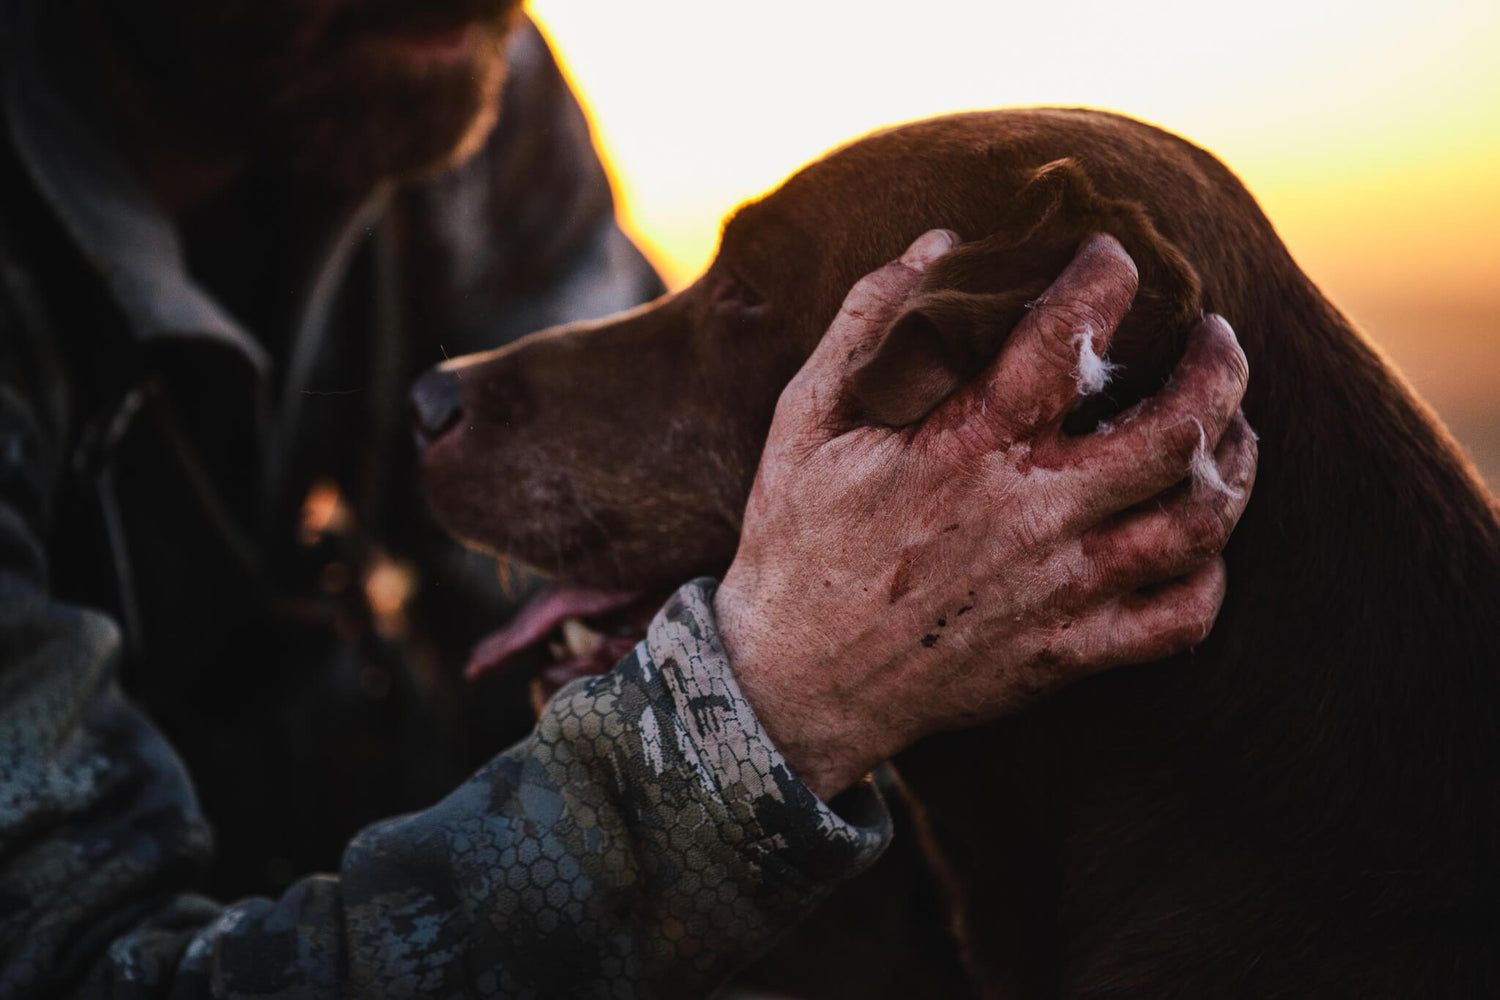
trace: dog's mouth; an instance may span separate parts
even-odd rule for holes
[[[537,678],[535,695],[543,702],[567,683],[582,677],[602,675],[607,672],[641,640],[661,601],[638,592],[601,590],[562,584],[549,586],[533,597],[507,626],[476,644],[465,668],[465,676],[471,680],[515,666],[525,659],[521,654],[543,646],[552,658]]]

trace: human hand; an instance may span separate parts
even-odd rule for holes
[[[1249,373],[1229,324],[1215,315],[1200,321],[1169,385],[1112,421],[1113,433],[1069,437],[1060,426],[1078,396],[1079,331],[1092,331],[1091,347],[1100,358],[1135,295],[1138,274],[1122,247],[1109,236],[1093,236],[1016,330],[991,367],[913,427],[893,428],[864,425],[849,415],[850,380],[933,261],[958,241],[952,233],[937,229],[918,239],[902,258],[858,282],[823,340],[780,399],[746,512],[738,553],[714,598],[720,631],[738,680],[769,734],[800,778],[825,800],[925,734],[979,723],[1016,711],[1052,690],[1104,669],[1166,657],[1202,641],[1213,625],[1226,588],[1221,551],[1248,500],[1257,460],[1255,438],[1238,409]]]

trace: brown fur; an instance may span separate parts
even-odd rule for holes
[[[1495,720],[1500,698],[1500,529],[1494,505],[1445,433],[1372,349],[1297,268],[1242,185],[1210,155],[1162,131],[1101,113],[1059,110],[981,113],[925,122],[872,136],[812,165],[729,223],[717,261],[696,285],[631,317],[545,334],[460,366],[466,418],[427,453],[427,480],[437,514],[461,535],[583,583],[661,586],[725,568],[776,396],[826,327],[848,287],[928,228],[946,225],[971,240],[935,269],[858,378],[856,398],[868,418],[899,424],[915,421],[994,354],[1005,331],[1093,230],[1118,236],[1141,268],[1141,294],[1110,355],[1126,366],[1108,394],[1074,419],[1077,431],[1159,387],[1179,355],[1190,321],[1206,309],[1230,318],[1252,366],[1244,410],[1261,437],[1256,493],[1227,552],[1231,588],[1215,632],[1194,654],[1085,681],[1017,719],[923,742],[897,763],[929,815],[931,842],[951,872],[969,965],[985,995],[1099,997],[1484,996],[1500,991],[1500,748]]]

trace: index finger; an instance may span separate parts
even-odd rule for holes
[[[946,229],[934,229],[918,237],[898,259],[863,277],[853,286],[821,341],[783,392],[782,406],[810,406],[820,409],[836,408],[847,389],[847,380],[874,347],[917,286],[929,264],[957,244],[958,234]]]
[[[1071,263],[1023,317],[996,361],[979,381],[978,391],[984,394],[985,412],[1003,423],[1012,438],[1020,438],[1046,427],[1059,425],[1079,397],[1102,390],[1112,367],[1104,358],[1111,338],[1130,307],[1140,282],[1135,264],[1118,240],[1106,234],[1097,234],[1084,241]]]
[[[935,229],[923,234],[896,260],[861,278],[847,294],[836,317],[804,366],[804,371],[828,371],[839,375],[852,370],[861,350],[873,347],[891,321],[900,311],[933,260],[950,250],[959,240],[951,230]]]

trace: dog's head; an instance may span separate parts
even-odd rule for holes
[[[445,528],[467,541],[582,585],[651,590],[724,569],[735,552],[742,510],[778,396],[827,328],[849,287],[929,228],[951,227],[968,240],[939,263],[858,376],[855,395],[869,419],[896,425],[916,421],[996,354],[1010,328],[1091,232],[1110,232],[1122,241],[1141,271],[1141,291],[1113,351],[1129,365],[1104,405],[1121,407],[1156,387],[1200,308],[1197,278],[1136,202],[1108,196],[1096,176],[1121,185],[1108,136],[1111,129],[1151,131],[1135,123],[1072,112],[970,115],[921,123],[864,138],[799,172],[774,193],[738,211],[725,227],[717,258],[697,282],[676,294],[610,320],[544,331],[498,351],[457,359],[426,375],[414,393],[425,436],[424,477],[431,505]],[[1074,155],[1055,160],[1043,139],[1063,132],[1050,146]]]

